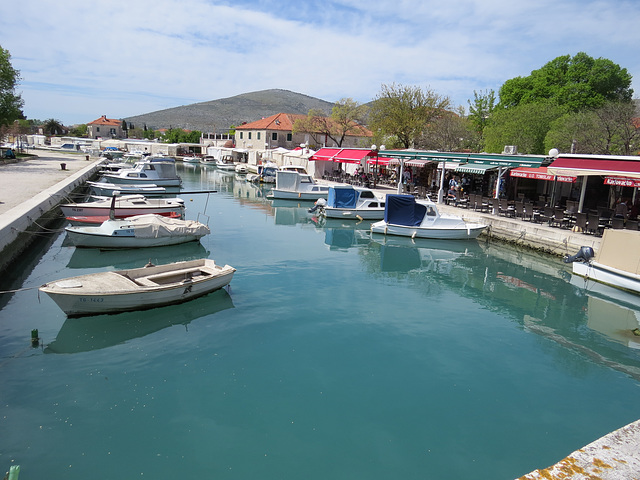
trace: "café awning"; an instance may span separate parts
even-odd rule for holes
[[[456,172],[460,173],[483,174],[489,171],[499,168],[499,165],[489,165],[473,163],[468,163],[466,164],[462,164],[456,167],[455,170]]]
[[[309,160],[320,161],[327,161],[360,164],[363,159],[375,155],[375,152],[369,149],[332,148],[324,147],[319,150],[309,158]]]
[[[375,158],[370,158],[367,160],[367,164],[370,165],[388,166],[389,165],[390,159],[385,157],[373,157]]]
[[[636,178],[640,178],[640,157],[623,156],[589,155],[560,155],[548,168],[549,173],[556,175],[581,176],[588,176],[597,175]]]
[[[556,180],[560,182],[573,183],[578,179],[575,176],[561,175],[556,176],[548,172],[547,167],[529,168],[521,167],[510,170],[510,176],[518,178],[524,178],[549,181],[553,181]]]

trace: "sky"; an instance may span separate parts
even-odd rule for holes
[[[556,57],[584,52],[594,58],[606,58],[626,69],[633,77],[634,98],[640,98],[640,2],[636,0],[394,0],[232,0],[129,0],[125,2],[89,2],[85,0],[24,0],[0,4],[0,46],[10,53],[12,66],[21,72],[17,91],[24,101],[24,112],[28,119],[55,119],[68,126],[94,121],[103,115],[116,119],[268,89],[284,89],[333,102],[349,97],[362,104],[373,100],[385,84],[416,86],[451,99],[453,105],[467,107],[475,92],[498,91],[507,79],[528,75]]]

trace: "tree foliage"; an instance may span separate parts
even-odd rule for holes
[[[499,110],[494,113],[484,131],[485,151],[493,153],[501,153],[505,145],[514,145],[518,147],[519,153],[536,154],[545,154],[545,138],[552,122],[561,116],[562,110],[550,101],[542,103],[532,103],[524,104],[508,109]]]
[[[0,45],[0,125],[8,125],[17,119],[24,118],[23,114],[21,110],[24,103],[20,95],[15,93],[15,89],[20,79],[20,74],[18,70],[14,69],[11,63],[11,57],[9,51],[4,49]]]
[[[416,147],[421,149],[447,151],[477,150],[479,146],[479,136],[475,129],[475,125],[469,119],[451,112],[446,112],[428,125],[416,142]]]
[[[51,118],[44,121],[43,128],[44,134],[49,135],[60,135],[64,133],[64,128],[62,124],[58,119]]]
[[[180,129],[169,129],[164,135],[163,140],[167,143],[199,143],[203,132],[197,131],[187,131]]]
[[[469,106],[469,113],[468,118],[473,125],[480,136],[482,137],[484,129],[496,107],[496,98],[494,90],[487,90],[483,92],[478,92],[474,90],[474,101],[468,100]]]
[[[347,135],[359,135],[368,112],[368,107],[357,102],[350,98],[344,98],[336,102],[332,109],[331,115],[328,118],[323,111],[315,109],[311,109],[305,119],[299,119],[295,121],[293,128],[293,133],[308,133],[312,138],[316,144],[323,144],[322,138],[326,136],[331,139],[340,147]]]
[[[572,113],[564,115],[552,123],[545,140],[546,148],[557,148],[560,152],[577,153],[629,155],[635,155],[640,148],[640,124],[634,120],[635,114],[635,108],[632,103],[622,102],[608,102],[598,109]]]
[[[394,84],[389,85],[383,84],[380,92],[375,98],[371,108],[370,119],[370,126],[378,136],[388,137],[390,141],[388,146],[394,147],[398,146],[406,148],[412,147],[428,124],[439,116],[450,107],[451,102],[448,97],[443,97],[428,89],[423,91],[420,87],[398,85]]]
[[[580,110],[598,108],[608,101],[630,102],[634,91],[630,88],[632,79],[627,70],[607,59],[602,58],[594,59],[585,53],[581,52],[572,57],[568,55],[557,57],[526,77],[517,77],[506,81],[499,90],[500,101],[499,106],[503,108],[511,108],[519,105],[551,101],[567,111],[575,112]]]

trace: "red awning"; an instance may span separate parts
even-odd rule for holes
[[[576,181],[577,177],[568,175],[554,175],[548,172],[547,167],[530,168],[520,167],[510,170],[510,176],[520,178],[524,178],[551,181],[556,180],[560,182],[573,183]]]
[[[321,161],[328,161],[359,164],[365,157],[375,155],[375,153],[368,149],[358,149],[336,148],[329,148],[325,147],[320,149],[310,157],[310,160]]]
[[[388,166],[390,161],[390,159],[386,157],[375,157],[367,160],[367,164],[372,165]]]
[[[582,176],[599,175],[605,175],[621,177],[640,178],[640,157],[624,157],[625,159],[614,157],[608,159],[601,156],[594,158],[582,157],[578,156],[564,157],[560,156],[548,167],[549,173],[557,175]]]
[[[607,185],[628,187],[632,187],[636,188],[640,187],[640,179],[633,178],[619,177],[613,177],[609,176],[605,178],[604,184]]]

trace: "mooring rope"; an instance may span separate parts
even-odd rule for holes
[[[0,294],[17,293],[19,292],[31,290],[39,288],[40,287],[36,286],[34,287],[26,287],[18,289],[12,290],[0,291]]]

